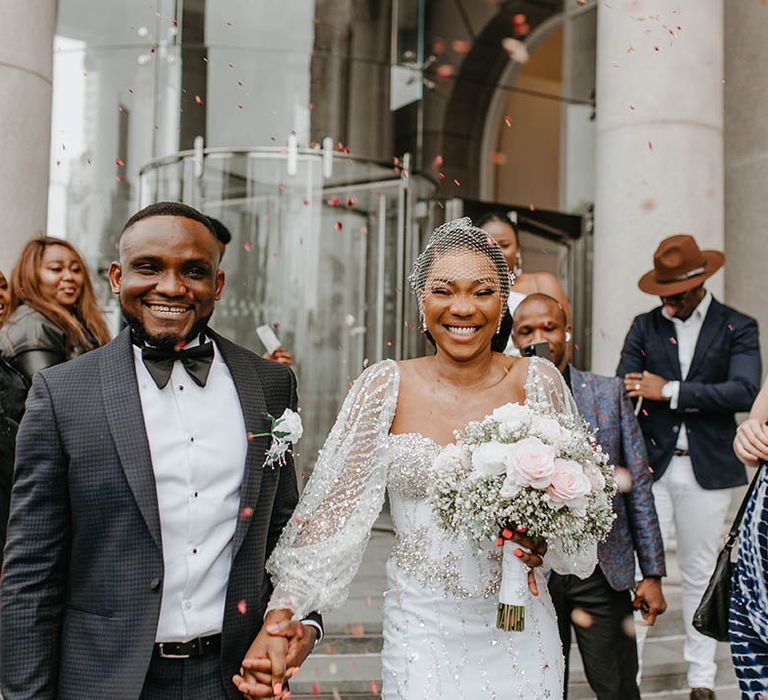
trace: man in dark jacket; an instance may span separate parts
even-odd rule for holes
[[[120,261],[110,267],[110,280],[129,326],[111,343],[72,361],[39,372],[34,379],[19,432],[5,565],[0,596],[0,682],[5,700],[109,698],[113,700],[166,699],[234,700],[241,697],[231,680],[260,629],[271,590],[264,566],[299,497],[291,453],[282,465],[269,466],[265,456],[271,444],[270,418],[297,407],[296,380],[290,369],[264,359],[213,332],[207,325],[224,284],[218,245],[207,217],[179,203],[158,203],[131,217],[120,239]],[[318,620],[308,621],[302,643],[290,663],[298,666],[320,632]],[[282,694],[267,686],[263,698]]]
[[[582,580],[575,576],[550,575],[549,590],[558,615],[559,628],[566,656],[570,647],[572,618],[587,678],[599,700],[640,700],[636,679],[638,665],[636,645],[631,635],[633,606],[641,610],[649,625],[666,609],[660,578],[666,574],[661,535],[651,492],[651,480],[643,438],[620,379],[579,371],[569,363],[570,328],[561,305],[553,297],[535,293],[523,300],[515,311],[513,338],[519,350],[533,343],[546,342],[553,362],[565,377],[582,416],[597,433],[597,440],[619,471],[623,491],[615,495],[614,506],[617,518],[607,539],[598,548],[598,566],[589,578]],[[629,592],[635,584],[635,552],[644,578],[638,585],[633,603]]]
[[[654,269],[644,275],[638,284],[642,291],[660,297],[662,305],[635,318],[625,340],[617,373],[623,378],[630,397],[640,400],[639,417],[654,475],[653,493],[664,539],[674,521],[677,535],[677,553],[683,581],[683,610],[686,635],[684,654],[689,664],[688,679],[692,698],[703,700],[714,698],[716,642],[693,629],[692,618],[713,570],[731,497],[732,488],[746,483],[745,469],[731,449],[736,430],[735,413],[750,409],[759,389],[761,367],[757,325],[755,320],[715,300],[702,284],[724,264],[724,255],[718,251],[701,250],[692,236],[680,233],[663,240],[654,254]],[[638,629],[638,641],[642,647],[643,630]]]

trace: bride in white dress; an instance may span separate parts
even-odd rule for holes
[[[524,402],[552,415],[572,414],[577,409],[559,372],[545,360],[510,358],[489,349],[509,292],[506,263],[491,239],[464,218],[439,227],[415,265],[411,281],[422,308],[423,326],[436,346],[436,355],[400,362],[386,360],[369,367],[352,386],[294,514],[267,564],[275,588],[268,609],[300,618],[312,610],[324,611],[342,605],[359,566],[372,529],[388,491],[396,542],[387,565],[388,590],[385,595],[382,697],[386,700],[449,700],[561,698],[563,694],[563,656],[554,613],[541,567],[528,577],[533,591],[527,604],[525,632],[508,632],[495,628],[501,552],[492,541],[478,544],[440,530],[429,503],[433,463],[441,445],[454,442],[454,432],[510,401]],[[590,574],[596,562],[596,552],[590,551],[576,561],[553,560],[547,553],[545,563],[562,573]],[[535,554],[522,555],[527,564],[541,563]]]

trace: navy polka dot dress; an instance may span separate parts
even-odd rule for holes
[[[758,481],[748,503],[740,529],[738,561],[735,568],[730,609],[729,632],[732,657],[743,698],[751,700],[768,700],[768,469],[763,465],[758,476]]]

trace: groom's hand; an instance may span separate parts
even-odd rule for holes
[[[290,676],[287,672],[286,661],[290,640],[285,636],[270,635],[267,630],[270,625],[290,620],[292,614],[290,610],[272,610],[266,616],[262,628],[244,658],[240,675],[233,676],[233,682],[241,693],[250,698],[283,698],[286,691],[283,686]]]
[[[286,673],[294,676],[314,647],[318,632],[313,625],[305,625],[298,621],[285,620],[267,625],[267,632],[272,635],[286,637],[289,641],[286,663],[287,669]]]

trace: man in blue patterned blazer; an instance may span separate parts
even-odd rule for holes
[[[541,293],[528,296],[516,309],[513,320],[513,339],[519,350],[534,343],[547,342],[551,360],[565,377],[581,414],[597,433],[597,440],[618,469],[622,490],[613,501],[617,518],[607,540],[599,546],[597,567],[589,578],[582,580],[574,576],[551,575],[549,589],[556,610],[566,659],[570,648],[572,619],[588,682],[600,700],[640,700],[636,679],[638,664],[636,645],[631,635],[633,607],[642,611],[647,624],[653,624],[656,616],[666,609],[660,579],[666,574],[662,539],[651,492],[651,479],[643,437],[621,380],[581,371],[569,364],[570,330],[563,309],[555,299]],[[644,578],[637,586],[633,602],[630,592],[635,584],[635,552]]]
[[[19,433],[0,605],[0,682],[5,700],[110,698],[120,700],[223,700],[241,697],[231,681],[251,643],[257,638],[271,589],[263,567],[297,501],[296,478],[290,453],[282,465],[264,464],[270,441],[269,415],[280,416],[286,408],[296,409],[296,381],[290,369],[266,360],[212,332],[207,325],[224,284],[219,247],[207,217],[181,203],[160,203],[141,210],[128,221],[119,242],[120,261],[110,268],[110,281],[129,326],[110,344],[69,362],[41,372],[35,377]],[[291,641],[289,663],[299,665],[322,629],[313,619]],[[263,697],[282,695],[283,669],[271,668],[274,684],[264,686]]]

